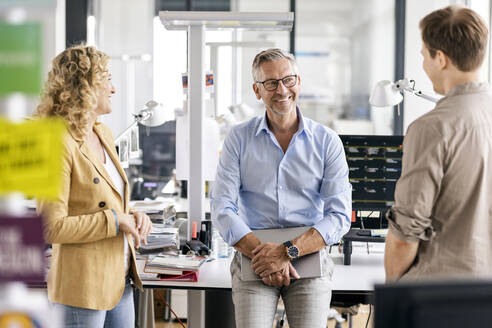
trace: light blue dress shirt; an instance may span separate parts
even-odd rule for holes
[[[351,195],[352,189],[348,179],[348,168],[342,143],[337,134],[331,129],[302,116],[298,108],[299,128],[292,138],[285,154],[267,124],[266,114],[234,127],[225,139],[217,171],[216,179],[211,192],[211,207],[213,224],[225,241],[232,246],[252,230],[281,228],[300,226],[312,226],[320,233],[327,245],[338,242],[350,228],[351,210]]]

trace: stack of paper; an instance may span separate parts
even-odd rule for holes
[[[159,274],[159,279],[186,281],[198,281],[198,274],[200,267],[206,260],[204,257],[180,255],[176,256],[158,255],[147,259],[143,272],[148,273],[154,273]]]
[[[179,250],[179,241],[178,228],[170,227],[164,227],[156,225],[153,225],[151,233],[147,238],[147,245],[142,243],[138,251],[140,253],[147,253],[170,252],[174,252],[177,254]]]
[[[130,203],[130,207],[139,212],[152,213],[163,211],[171,207],[174,207],[174,199],[158,198],[154,200],[135,201],[131,201]]]

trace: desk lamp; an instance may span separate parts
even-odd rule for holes
[[[415,89],[415,80],[410,80],[405,78],[394,83],[387,80],[384,80],[377,83],[369,99],[369,103],[373,106],[378,107],[388,107],[398,105],[403,99],[402,93],[406,91],[420,97],[435,103],[440,99],[438,99],[425,94],[421,91]],[[399,106],[398,108],[398,115],[400,115]]]
[[[138,123],[140,123],[148,127],[153,127],[161,125],[167,121],[164,110],[162,105],[153,100],[149,100],[145,105],[147,107],[143,109],[137,114],[133,114],[134,120],[126,129],[115,138],[115,144],[117,144],[124,135],[134,126]]]

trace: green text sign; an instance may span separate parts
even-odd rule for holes
[[[28,94],[39,94],[41,87],[42,62],[41,43],[41,23],[29,23],[17,25],[0,22],[0,95],[4,95],[15,92],[20,92]]]

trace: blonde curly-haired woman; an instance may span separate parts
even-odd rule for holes
[[[110,130],[97,120],[98,116],[111,113],[111,96],[116,92],[110,80],[109,57],[94,47],[86,46],[76,46],[67,49],[54,58],[36,115],[40,117],[61,117],[67,122],[68,131],[64,144],[62,173],[63,187],[56,201],[38,201],[38,212],[42,215],[45,239],[53,248],[52,259],[48,280],[48,296],[54,306],[64,309],[65,327],[116,327],[121,328],[134,327],[134,307],[131,280],[141,289],[141,283],[136,269],[134,247],[145,241],[151,229],[151,222],[144,213],[129,214],[129,190],[127,178],[118,161],[118,157]]]

